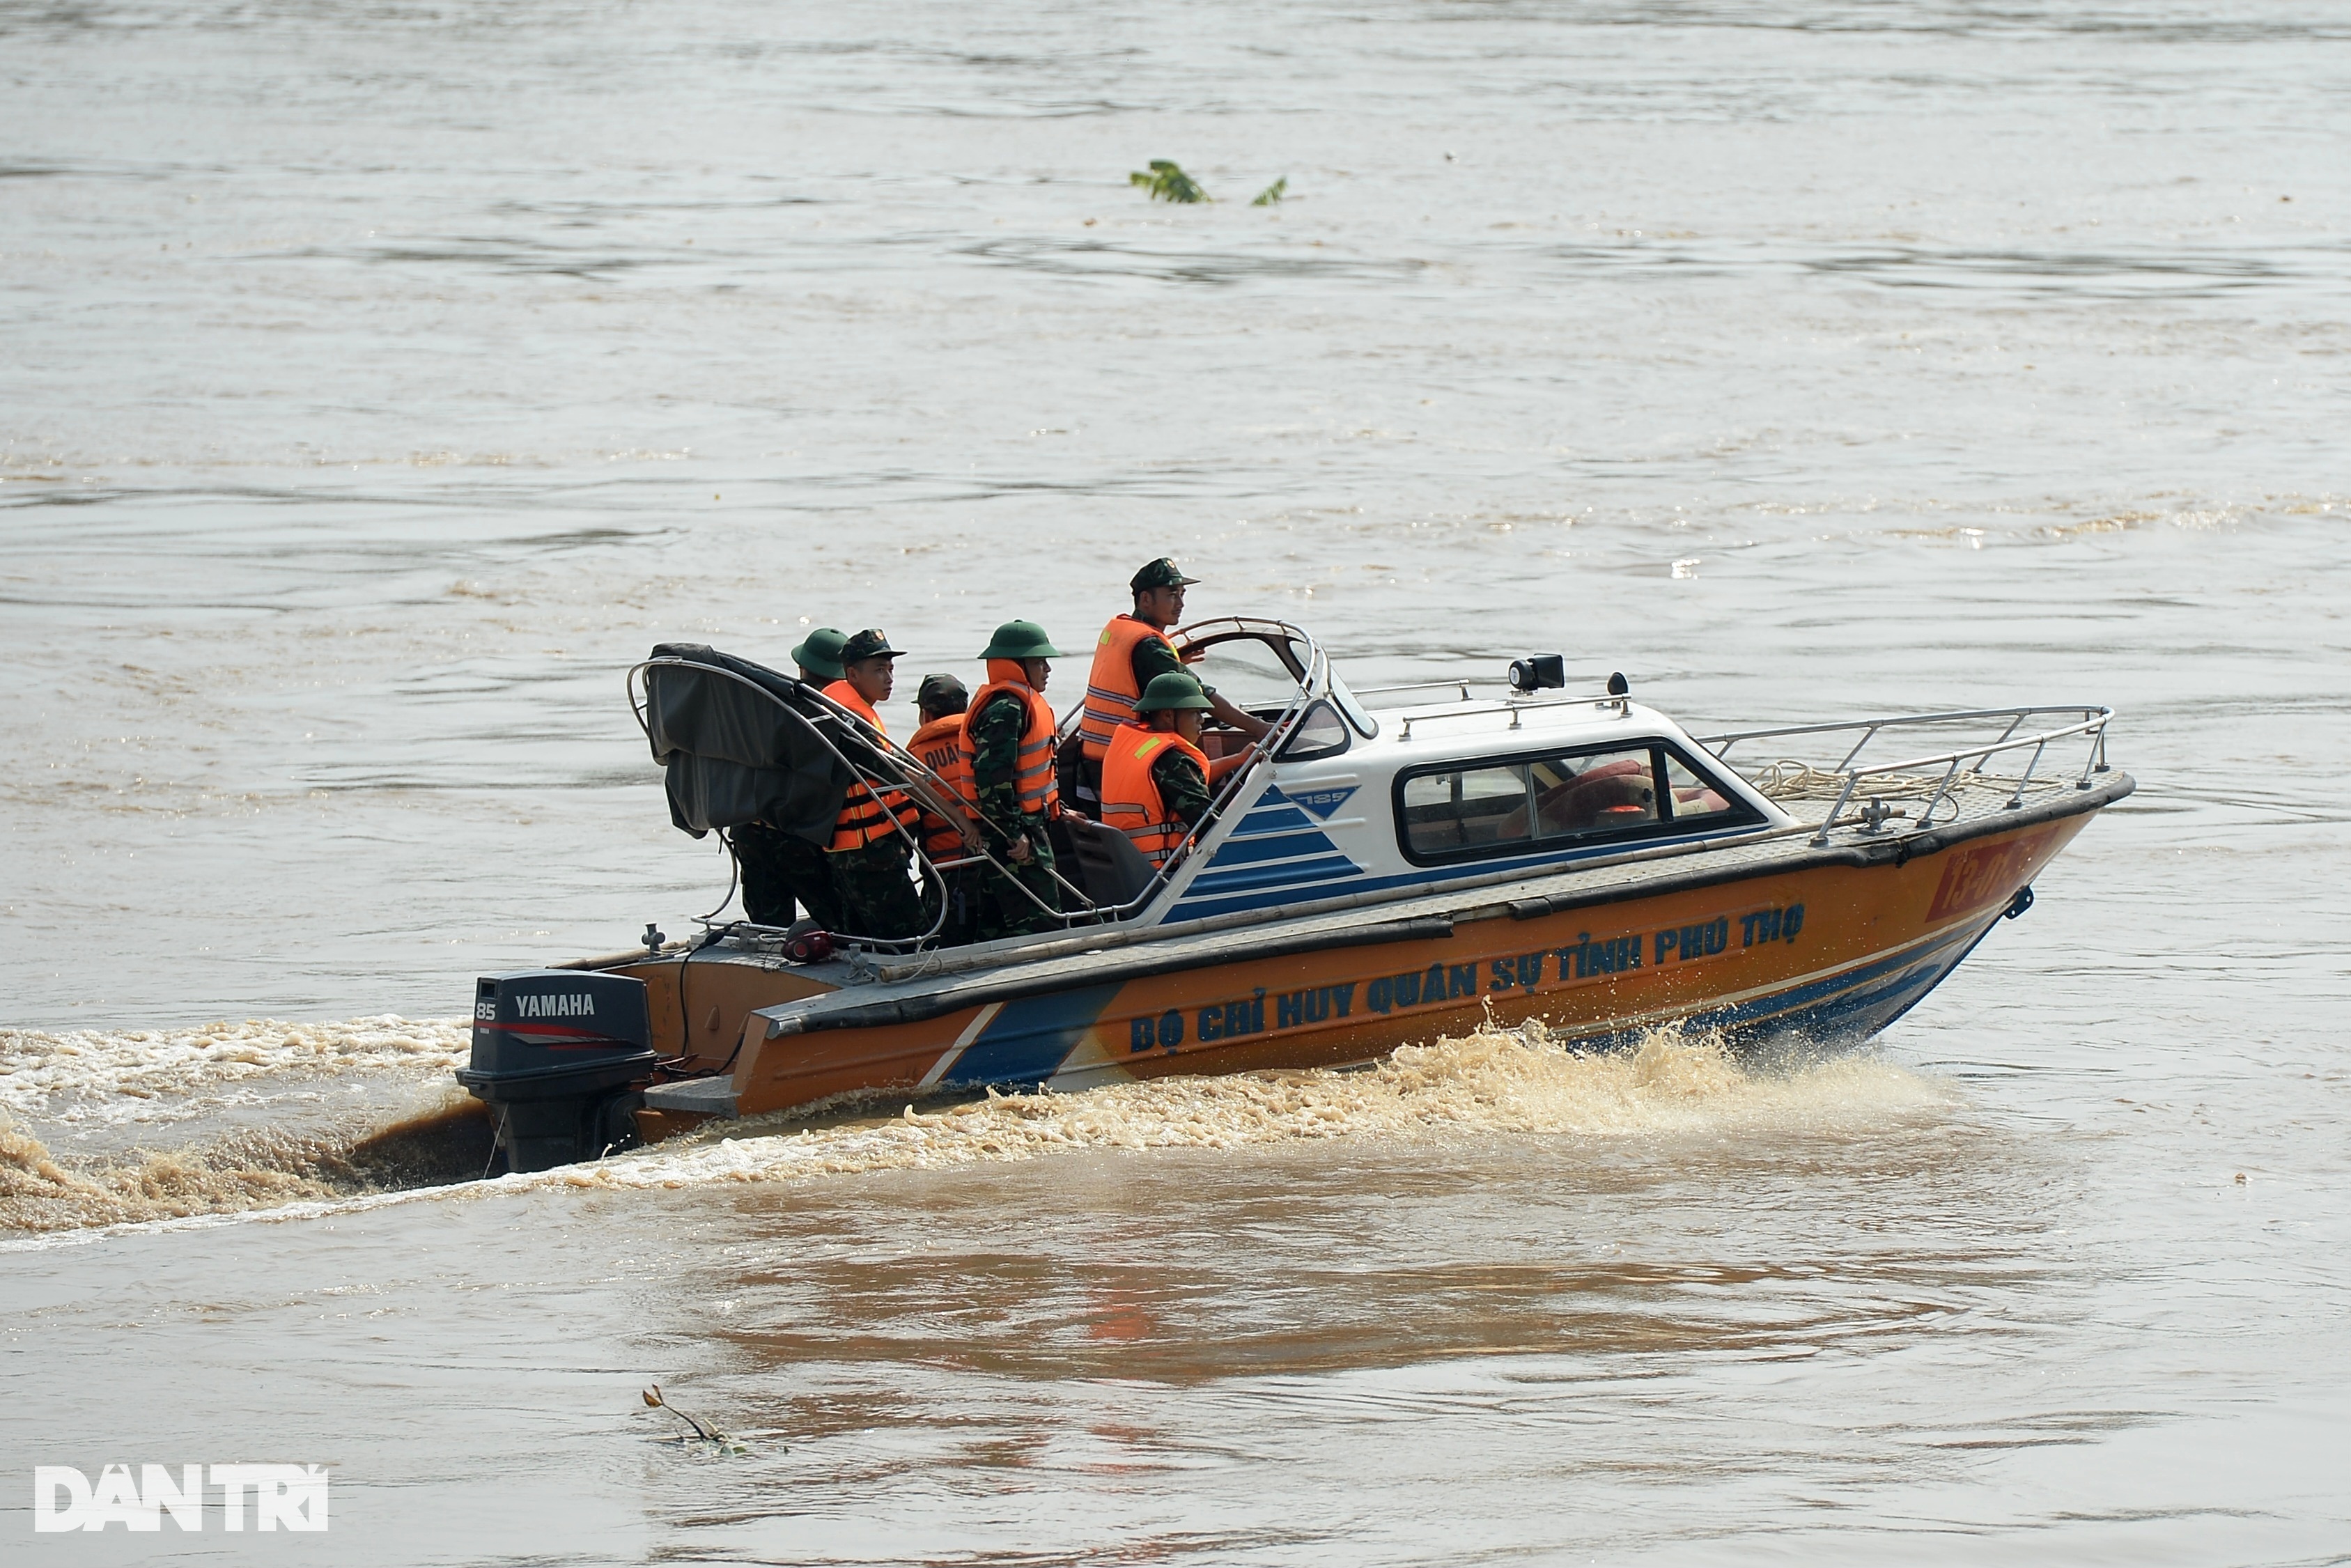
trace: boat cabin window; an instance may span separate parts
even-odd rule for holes
[[[1288,741],[1283,745],[1279,757],[1284,761],[1306,761],[1335,756],[1344,752],[1351,743],[1348,728],[1330,702],[1319,699],[1309,708]]]
[[[1666,777],[1670,789],[1672,819],[1677,821],[1738,813],[1730,800],[1689,768],[1674,750],[1661,747]]]
[[[1408,775],[1398,783],[1398,831],[1408,859],[1426,862],[1536,852],[1579,842],[1650,836],[1698,822],[1716,826],[1752,818],[1752,811],[1719,791],[1671,747],[1656,744],[1556,754],[1504,762],[1483,762]]]

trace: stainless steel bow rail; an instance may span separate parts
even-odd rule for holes
[[[1877,831],[1892,813],[1884,802],[1888,795],[1913,796],[1925,790],[1932,769],[1943,770],[1915,825],[1921,829],[1931,823],[1935,811],[1959,789],[1994,782],[2011,788],[2006,810],[2018,810],[2052,746],[2073,738],[2083,741],[2083,758],[2073,788],[2089,789],[2094,775],[2106,772],[2105,731],[2115,710],[2101,706],[2057,706],[1970,710],[1753,729],[1697,737],[1718,759],[1729,765],[1729,751],[1740,743],[1856,733],[1857,737],[1834,767],[1813,770],[1838,783],[1835,800],[1810,842],[1825,846],[1833,829],[1858,821],[1866,831]],[[2001,726],[2000,734],[1957,748],[1880,763],[1863,763],[1863,754],[1885,734],[1909,737],[1934,727],[1961,725]],[[1994,778],[1982,770],[1991,757],[2029,749],[2032,754],[2021,776]],[[1857,791],[1871,794],[1868,805],[1853,820],[1843,816]],[[2069,715],[2073,722],[2027,731],[2027,725]],[[1868,782],[1899,780],[1899,789],[1870,792]]]

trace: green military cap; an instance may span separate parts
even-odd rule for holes
[[[964,683],[949,673],[925,674],[918,688],[916,699],[918,707],[925,713],[953,714],[965,712],[968,708],[969,695]]]
[[[839,657],[843,665],[879,656],[897,657],[902,652],[891,646],[885,633],[878,628],[869,628],[851,634],[842,645]]]
[[[983,659],[1048,659],[1063,656],[1050,643],[1041,626],[1033,622],[1015,620],[1002,624],[995,632],[988,646],[977,656]]]
[[[789,655],[796,664],[828,680],[842,679],[841,653],[846,637],[841,631],[828,627],[820,627],[812,631]]]
[[[1184,575],[1170,558],[1163,557],[1145,565],[1135,573],[1130,583],[1131,590],[1137,592],[1152,589],[1178,587],[1196,583],[1199,580]]]
[[[1181,672],[1166,672],[1154,677],[1135,705],[1136,713],[1187,709],[1208,710],[1214,706],[1196,677]]]

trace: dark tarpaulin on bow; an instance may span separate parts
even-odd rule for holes
[[[760,821],[820,846],[829,843],[846,790],[858,775],[821,743],[810,724],[858,764],[896,772],[812,694],[814,690],[785,674],[702,645],[665,643],[654,646],[651,658],[691,661],[690,665],[650,665],[643,670],[647,727],[654,756],[663,763],[673,822],[697,838],[711,831]]]

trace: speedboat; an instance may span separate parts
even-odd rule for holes
[[[1492,675],[1352,691],[1303,629],[1238,616],[1196,623],[1172,635],[1186,664],[1271,727],[1221,782],[1215,813],[1157,870],[1118,831],[1065,814],[1059,926],[977,945],[948,946],[937,885],[992,863],[975,832],[958,856],[914,862],[942,921],[904,942],[707,916],[698,936],[672,942],[650,925],[637,948],[477,981],[473,1061],[457,1077],[494,1110],[508,1168],[544,1169],[723,1118],[992,1090],[1070,1091],[1136,1079],[1364,1064],[1405,1043],[1540,1019],[1552,1040],[1583,1051],[1623,1047],[1664,1025],[1714,1031],[1736,1050],[1788,1040],[1836,1049],[1868,1040],[1916,1005],[1999,924],[2031,906],[2032,879],[2098,811],[2135,788],[2105,757],[2110,709],[2097,706],[1939,712],[1697,735],[1634,697],[1624,676],[1571,681],[1561,655],[1529,655]],[[705,647],[666,643],[629,673],[630,700],[664,777],[674,822],[696,836],[758,819],[820,841],[846,789],[862,779],[953,811],[950,787],[799,680]]]

